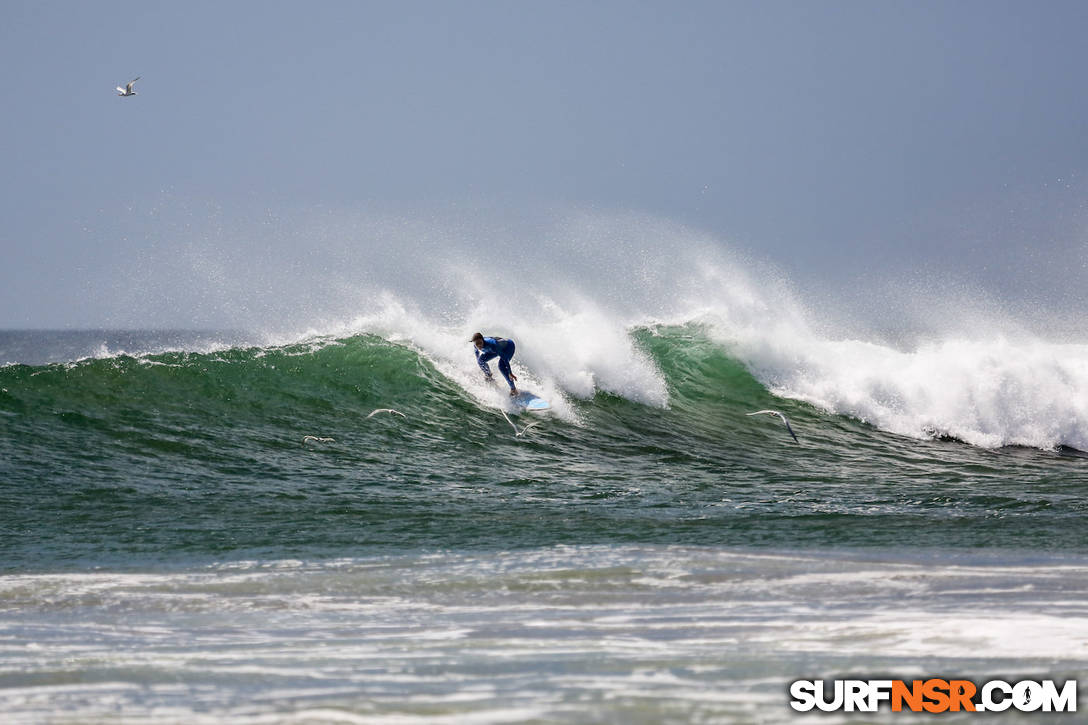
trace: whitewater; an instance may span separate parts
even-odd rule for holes
[[[408,212],[331,209],[264,218],[242,215],[234,225],[197,226],[198,210],[173,220],[158,211],[152,220],[185,239],[184,244],[151,244],[100,284],[119,300],[112,318],[134,329],[147,329],[148,320],[171,320],[181,308],[197,325],[246,331],[215,338],[223,344],[268,347],[370,334],[416,349],[446,377],[467,390],[475,390],[474,369],[464,366],[466,338],[478,330],[517,339],[519,371],[561,404],[607,392],[647,406],[669,407],[668,381],[635,341],[637,330],[690,326],[736,360],[776,395],[913,438],[948,437],[982,447],[1018,446],[1088,450],[1088,336],[1082,308],[1061,293],[1045,304],[974,288],[964,279],[919,279],[911,272],[877,282],[860,276],[854,283],[813,292],[767,262],[700,231],[646,214],[547,209],[517,217],[495,210]],[[101,340],[96,345],[60,352],[46,361],[149,351]],[[24,361],[0,348],[0,364]],[[160,343],[149,350],[174,349]]]
[[[688,228],[648,217],[583,213],[530,224],[336,214],[273,225],[277,254],[243,255],[222,241],[231,229],[149,249],[121,274],[120,330],[0,331],[0,704],[11,721],[210,722],[803,722],[786,705],[789,681],[850,676],[1078,677],[1088,669],[1088,340],[1074,320],[1034,326],[1033,315],[946,290],[902,306],[875,292],[845,315],[846,292],[816,294],[772,267]],[[553,402],[547,415],[518,413],[502,389],[484,384],[468,341],[475,331],[516,339],[518,384]],[[157,312],[183,307],[210,332],[155,326]],[[775,417],[746,415],[767,408],[786,414],[798,440]],[[150,330],[123,316],[138,308]]]

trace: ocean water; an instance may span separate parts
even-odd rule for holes
[[[466,305],[454,316],[427,315],[402,294],[377,295],[364,315],[289,332],[17,331],[0,333],[0,701],[7,722],[730,723],[923,721],[903,714],[802,716],[789,709],[788,683],[796,679],[859,677],[1002,679],[1085,679],[1088,661],[1088,345],[1001,328],[928,334],[906,342],[829,333],[767,284],[714,287],[716,267],[687,289],[650,281],[640,287],[519,300],[516,313]],[[467,340],[475,329],[516,338],[519,385],[551,400],[554,409],[540,416],[517,412],[501,388],[483,383]],[[989,720],[1077,722],[1077,716],[1008,713]],[[748,414],[768,408],[787,415],[797,442],[775,416]]]

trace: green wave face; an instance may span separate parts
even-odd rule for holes
[[[338,431],[377,408],[391,407],[427,422],[439,433],[457,439],[468,418],[499,414],[440,373],[426,357],[414,349],[369,335],[348,338],[272,348],[238,348],[209,353],[165,353],[134,357],[123,356],[36,367],[16,365],[0,369],[3,388],[0,406],[19,427],[30,426],[39,434],[70,429],[100,433],[102,446],[118,441],[131,448],[159,437],[179,439],[189,436],[212,443],[227,430],[272,440],[300,438],[311,431]],[[663,411],[600,392],[592,401],[572,400],[588,427],[615,427],[608,432],[622,436],[626,425],[666,418],[688,421],[700,429],[715,430],[720,419],[744,408],[766,404],[773,399],[740,363],[693,327],[635,331],[636,344],[647,353],[669,385],[669,410]],[[608,421],[624,411],[623,420]]]
[[[504,419],[501,412],[446,376],[429,358],[411,347],[368,335],[279,347],[113,357],[66,364],[0,367],[0,483],[7,511],[0,547],[11,567],[29,559],[64,565],[107,557],[239,556],[286,549],[309,555],[350,555],[408,548],[514,548],[561,543],[637,542],[774,546],[1062,546],[1080,551],[1088,510],[1071,495],[1088,477],[1085,458],[1021,449],[985,450],[950,441],[905,438],[774,395],[698,325],[636,329],[631,335],[668,386],[668,406],[645,405],[607,392],[566,401],[571,414]],[[745,415],[767,407],[784,412],[801,441],[796,444],[776,417]]]

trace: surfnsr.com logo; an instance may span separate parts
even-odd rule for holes
[[[903,711],[933,713],[956,712],[1001,712],[1012,709],[1022,712],[1075,712],[1077,708],[1077,680],[1069,680],[1060,686],[1053,680],[1025,680],[1014,683],[998,680],[991,680],[979,686],[969,680],[932,678],[925,680],[798,680],[790,684],[791,707],[800,713],[816,709],[826,712],[877,712],[886,702],[894,713]]]

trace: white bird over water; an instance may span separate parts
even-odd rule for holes
[[[749,416],[764,414],[774,415],[779,418],[784,422],[787,429],[790,434],[797,443],[799,442],[788,420],[784,414],[778,411],[772,410],[762,410],[745,414]]]
[[[387,408],[383,409],[377,409],[371,412],[366,418],[370,418],[379,413],[385,413],[394,414],[406,418],[407,416],[399,411],[392,409]]]
[[[131,96],[138,95],[133,88],[135,82],[141,78],[138,76],[126,84],[125,88],[119,87],[121,86],[116,87],[119,96]]]
[[[334,443],[336,441],[330,437],[323,437],[308,435],[303,437],[303,442],[304,444],[308,442]]]

